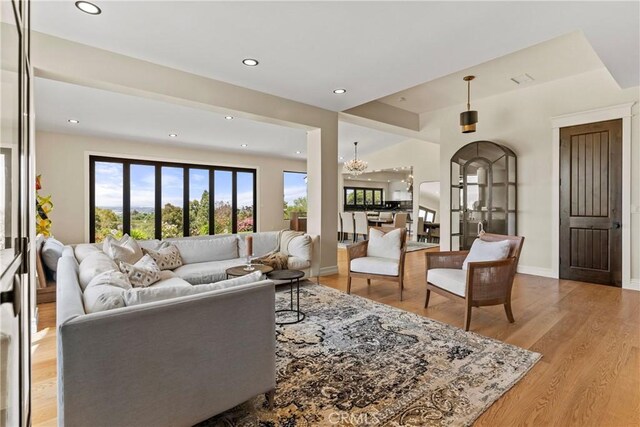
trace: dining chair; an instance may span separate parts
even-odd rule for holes
[[[342,235],[343,241],[347,240],[349,236],[349,233],[353,234],[355,230],[353,213],[348,212],[341,213],[342,221]]]
[[[406,229],[407,221],[407,213],[400,212],[395,214],[392,224],[385,224],[381,227],[388,229],[401,228]]]
[[[379,217],[380,220],[392,220],[393,218],[393,213],[391,212],[380,212]]]
[[[365,212],[355,212],[354,215],[354,223],[355,227],[354,234],[354,238],[353,240],[355,243],[358,239],[358,235],[362,235],[365,241],[368,239],[368,228],[369,228],[367,216]]]
[[[428,234],[425,230],[424,223],[424,218],[420,217],[419,216],[416,232],[418,242],[419,241],[426,241]]]

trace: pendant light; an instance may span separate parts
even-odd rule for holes
[[[462,133],[471,133],[476,131],[476,124],[478,121],[478,115],[477,111],[470,109],[470,82],[476,77],[472,75],[464,76],[463,80],[467,82],[467,111],[462,112],[460,115],[460,124]]]
[[[366,170],[368,165],[365,161],[358,159],[357,148],[358,142],[354,142],[354,159],[347,161],[344,165],[344,170],[349,173],[353,176],[357,176],[362,174]]]

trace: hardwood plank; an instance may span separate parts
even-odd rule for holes
[[[597,425],[606,427],[639,426],[640,401],[640,330],[640,293],[611,287],[518,274],[515,281],[512,301],[515,323],[509,324],[501,307],[484,307],[473,311],[471,331],[542,353],[544,358],[518,383],[476,420],[476,426],[578,426]],[[425,268],[424,251],[407,253],[404,300],[399,302],[397,284],[374,281],[368,287],[365,280],[353,280],[352,293],[460,327],[464,318],[464,304],[432,293],[429,309],[424,309],[425,287]],[[33,344],[33,409],[32,418],[34,426],[56,426],[56,375],[55,304],[40,304],[39,309],[40,325]],[[339,274],[320,278],[322,284],[346,291],[346,253],[341,248],[338,252]]]

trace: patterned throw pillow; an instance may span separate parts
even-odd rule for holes
[[[142,248],[144,254],[149,255],[156,263],[161,270],[172,270],[183,265],[183,262],[178,248],[174,245],[168,242],[164,242],[158,249],[150,249]]]
[[[159,281],[161,276],[160,269],[152,257],[148,255],[144,255],[140,260],[133,265],[125,262],[120,261],[120,270],[127,275],[131,283],[135,287],[147,287]]]

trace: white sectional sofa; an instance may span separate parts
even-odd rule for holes
[[[129,426],[156,425],[189,426],[219,413],[262,393],[275,389],[275,284],[268,280],[159,301],[88,313],[83,291],[92,278],[114,266],[97,244],[66,246],[58,264],[57,307],[58,351],[58,422],[60,426]],[[231,235],[170,239],[179,249],[184,265],[172,271],[163,271],[161,280],[150,287],[193,287],[226,279],[225,269],[244,263],[244,236]],[[307,277],[316,276],[318,269],[318,237],[311,237],[311,251],[296,253],[296,248],[290,247],[289,267],[303,270]],[[260,257],[276,247],[278,232],[254,233],[254,254]],[[157,247],[160,241],[143,241],[140,246],[150,248]]]

